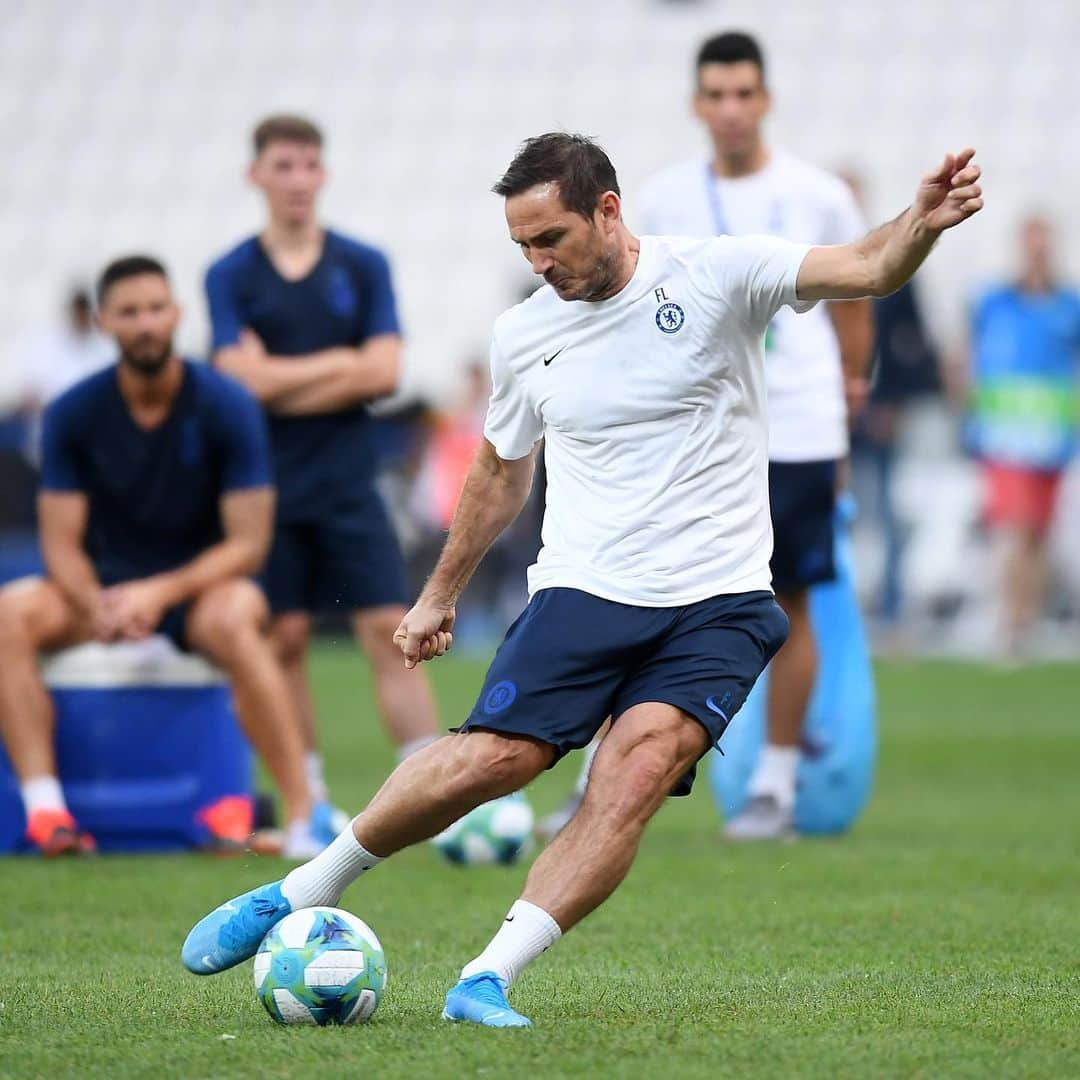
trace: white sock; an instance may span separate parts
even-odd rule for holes
[[[576,794],[580,796],[584,795],[595,756],[602,740],[596,738],[584,749],[583,761],[575,789]]]
[[[329,797],[328,789],[324,777],[322,755],[315,751],[305,753],[305,767],[311,799],[316,803],[328,801]]]
[[[20,784],[20,788],[25,812],[27,817],[37,810],[68,811],[68,810],[58,778],[50,775],[42,775],[28,779]]]
[[[439,739],[439,735],[427,735],[410,740],[398,746],[396,751],[397,763],[399,764],[417,752],[432,744]]]
[[[320,906],[336,906],[346,887],[362,874],[379,864],[383,860],[370,853],[355,839],[351,823],[315,858],[291,871],[281,884],[282,893],[295,910],[305,907]]]
[[[463,967],[461,974],[462,979],[487,971],[494,971],[508,988],[524,967],[549,948],[561,937],[562,931],[553,918],[541,908],[525,900],[518,900],[514,904],[496,935],[481,954]]]
[[[800,755],[799,747],[766,744],[762,750],[748,786],[748,794],[752,797],[771,794],[783,808],[790,808],[794,805],[797,771]]]

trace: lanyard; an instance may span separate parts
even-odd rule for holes
[[[714,235],[733,235],[726,218],[718,184],[712,170],[711,163],[705,162],[705,188],[711,216]],[[784,236],[784,223],[781,203],[774,198],[770,204],[767,232],[776,236]]]
[[[705,186],[711,215],[713,222],[713,231],[715,235],[729,235],[729,230],[724,213],[722,201],[720,196],[719,187],[713,174],[711,163],[705,162]]]
[[[731,235],[724,212],[719,186],[713,174],[711,164],[706,161],[705,168],[705,186],[715,235]],[[784,231],[782,210],[778,200],[773,199],[770,204],[768,231],[773,235],[782,236]],[[775,348],[777,336],[775,317],[767,329],[764,339],[764,347],[767,354]]]

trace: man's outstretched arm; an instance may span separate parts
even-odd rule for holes
[[[796,291],[800,300],[837,300],[888,295],[908,281],[925,259],[941,233],[968,219],[983,208],[982,189],[978,182],[982,170],[972,162],[975,150],[967,149],[956,155],[949,154],[937,170],[922,179],[913,204],[897,218],[873,231],[861,240],[851,244],[811,248],[800,267]]]
[[[450,647],[457,600],[487,550],[497,537],[520,513],[530,492],[537,448],[522,458],[514,461],[500,458],[489,440],[483,439],[471,466],[451,524],[448,537],[436,566],[417,601],[403,619],[393,638],[405,656],[405,666],[412,669],[418,662],[441,655]]]

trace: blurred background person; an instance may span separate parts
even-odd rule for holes
[[[34,325],[17,335],[7,355],[10,368],[0,400],[0,543],[0,582],[42,570],[33,532],[42,411],[45,407],[71,385],[114,361],[114,346],[96,325],[90,291],[82,284],[70,288],[56,317]]]
[[[871,607],[884,627],[892,627],[901,616],[903,595],[903,555],[907,527],[896,501],[895,472],[901,439],[909,411],[914,405],[941,393],[939,356],[927,328],[913,279],[889,296],[872,300],[875,344],[868,399],[863,409],[852,418],[852,482],[859,516],[879,528],[883,547],[882,571]],[[858,204],[863,207],[864,192],[860,177],[850,169],[840,173],[851,188]]]
[[[1000,597],[1003,611],[1002,646],[1008,656],[1019,656],[1027,647],[1030,631],[1043,605],[1047,580],[1046,537],[1055,513],[1062,476],[1076,450],[1078,414],[1080,410],[1080,291],[1060,280],[1055,263],[1054,228],[1043,215],[1031,215],[1021,222],[1018,234],[1018,276],[988,289],[975,304],[971,315],[967,431],[970,446],[982,465],[985,522],[998,541],[1000,565]]]
[[[65,298],[59,318],[34,327],[16,343],[13,358],[19,370],[19,400],[17,408],[27,422],[25,449],[29,460],[36,465],[39,459],[40,414],[48,404],[76,382],[110,364],[114,359],[114,349],[107,336],[96,325],[90,292],[84,285],[72,287]]]
[[[306,661],[315,613],[329,611],[348,615],[356,638],[371,662],[377,703],[387,730],[401,758],[425,745],[436,736],[435,704],[425,673],[404,670],[392,636],[405,611],[407,583],[397,540],[375,482],[377,464],[368,401],[389,395],[397,388],[401,361],[401,336],[389,266],[383,252],[322,225],[316,205],[325,180],[322,131],[306,118],[274,114],[256,126],[249,178],[264,196],[267,218],[264,228],[215,261],[205,276],[215,364],[244,383],[262,403],[269,419],[278,498],[275,535],[264,577],[273,616],[273,633],[303,730],[309,779],[321,813],[341,824],[328,802]]]
[[[824,304],[801,316],[788,309],[778,313],[765,337],[765,364],[769,419],[769,482],[774,546],[771,566],[773,587],[791,625],[789,639],[772,662],[768,691],[768,737],[751,780],[747,807],[728,824],[727,835],[741,839],[773,838],[791,830],[802,728],[817,672],[817,651],[808,604],[808,588],[835,577],[833,544],[838,464],[848,454],[847,415],[865,402],[873,330],[870,300]],[[659,235],[769,234],[814,244],[843,244],[863,236],[866,227],[849,188],[837,177],[765,142],[763,127],[771,106],[761,45],[748,34],[728,31],[705,40],[696,55],[693,109],[709,135],[712,153],[663,170],[646,183],[640,203],[642,231]]]
[[[247,577],[260,569],[270,542],[274,497],[265,423],[254,400],[237,384],[203,365],[182,359],[172,348],[179,314],[162,264],[148,256],[132,256],[112,262],[102,273],[98,290],[102,325],[119,347],[119,362],[77,383],[45,410],[39,518],[48,577],[14,582],[0,592],[0,731],[21,786],[30,842],[46,854],[91,852],[95,845],[70,814],[59,782],[53,746],[53,710],[37,666],[38,653],[91,641],[136,641],[162,632],[179,648],[205,654],[230,676],[241,726],[279,786],[287,810],[286,855],[308,857],[324,845],[309,830],[311,804],[302,763],[302,744],[284,678],[264,629],[268,611],[263,595]],[[247,821],[235,841],[244,841],[251,826]]]
[[[95,323],[91,294],[87,287],[80,285],[71,289],[65,298],[60,317],[54,321],[34,327],[16,346],[15,358],[23,374],[23,387],[27,409],[38,413],[56,397],[76,382],[112,363],[115,358],[114,345]]]
[[[423,567],[421,586],[443,546],[466,477],[481,440],[492,385],[487,358],[467,361],[462,389],[453,405],[436,413],[411,502],[416,518],[426,523],[426,540],[418,554],[418,564]],[[459,651],[485,653],[495,648],[509,623],[519,614],[528,598],[522,584],[522,574],[539,551],[539,520],[542,516],[543,474],[541,470],[522,514],[496,539],[458,602],[454,631],[454,648]]]

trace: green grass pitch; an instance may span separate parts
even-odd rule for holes
[[[351,888],[342,902],[373,926],[387,948],[389,993],[371,1024],[347,1029],[280,1029],[255,1001],[249,964],[217,978],[190,977],[179,965],[178,948],[191,922],[227,896],[283,874],[284,864],[266,858],[102,858],[92,861],[0,860],[0,1077],[338,1077],[581,1076],[1070,1077],[1080,1073],[1080,667],[1049,666],[1008,674],[967,666],[886,664],[879,668],[882,750],[875,800],[846,839],[733,849],[720,841],[718,818],[706,785],[660,812],[627,882],[608,904],[533,966],[514,989],[514,1001],[537,1025],[532,1031],[485,1031],[440,1023],[441,998],[460,966],[486,942],[519,889],[523,868],[465,870],[445,865],[426,847],[407,852]],[[351,652],[321,649],[314,664],[332,788],[352,808],[373,792],[391,758],[371,716],[364,668]],[[450,659],[431,667],[446,723],[463,716],[480,681],[482,665]],[[537,810],[551,809],[573,781],[568,762],[533,787]]]

